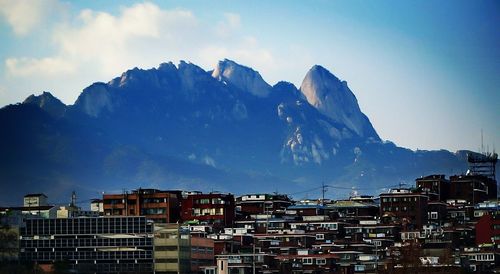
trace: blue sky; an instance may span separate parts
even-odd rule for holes
[[[500,3],[496,1],[203,1],[70,1],[49,0],[33,1],[24,0],[14,1],[0,0],[0,106],[21,101],[31,94],[49,91],[66,103],[72,104],[82,89],[96,81],[107,81],[131,67],[151,68],[165,61],[187,60],[211,70],[219,59],[228,58],[258,70],[271,85],[283,79],[299,86],[308,69],[315,64],[322,65],[347,82],[357,97],[362,110],[367,115],[382,138],[412,149],[479,149],[482,128],[485,143],[491,150],[500,144],[500,91]]]

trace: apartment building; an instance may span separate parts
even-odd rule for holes
[[[402,224],[405,229],[409,229],[420,228],[427,223],[428,201],[428,196],[418,192],[412,192],[407,189],[394,189],[387,193],[383,193],[379,196],[381,201],[380,212],[381,216],[390,222],[398,222]]]
[[[192,193],[183,198],[182,205],[181,217],[183,221],[196,220],[204,224],[212,224],[216,227],[232,226],[235,216],[235,203],[233,194],[215,193],[209,193],[205,194],[201,193]]]
[[[155,189],[138,189],[131,192],[132,193],[125,192],[121,194],[103,194],[103,210],[105,216],[143,216],[154,221],[156,223],[173,223],[179,221],[180,210],[177,193],[172,193],[168,191],[163,191]]]

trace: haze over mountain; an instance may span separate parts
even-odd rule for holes
[[[266,83],[258,72],[229,60],[223,60],[211,71],[206,71],[193,64],[181,61],[177,66],[172,63],[163,63],[157,68],[145,70],[134,68],[106,83],[95,83],[84,89],[73,105],[65,105],[47,92],[29,97],[21,104],[10,105],[0,109],[0,181],[2,189],[0,200],[7,204],[19,204],[23,195],[28,192],[44,192],[54,201],[63,201],[73,189],[83,198],[99,197],[102,191],[119,192],[140,187],[153,187],[167,189],[215,190],[236,193],[277,191],[283,193],[295,193],[317,187],[322,182],[337,185],[340,189],[333,189],[328,193],[333,197],[345,197],[351,187],[357,187],[361,192],[376,194],[383,188],[404,181],[411,184],[416,177],[436,173],[460,173],[466,170],[465,151],[454,153],[446,151],[412,151],[381,140],[366,115],[362,113],[355,96],[348,86],[323,67],[316,65],[308,71],[299,90],[289,82],[280,82],[273,86]]]

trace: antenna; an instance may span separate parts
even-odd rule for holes
[[[76,192],[74,191],[72,191],[71,200],[70,206],[73,207],[76,205]]]
[[[481,151],[479,152],[484,153],[484,149],[483,136],[483,129],[481,129]]]

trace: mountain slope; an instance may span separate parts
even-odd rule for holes
[[[352,92],[347,86],[346,81],[341,81],[327,70],[321,66],[315,65],[308,72],[302,83],[300,89],[307,99],[307,101],[325,115],[331,118],[335,121],[344,125],[355,132],[359,136],[367,138],[371,137],[376,140],[380,139],[367,117],[361,112],[356,98]]]
[[[382,187],[430,173],[458,172],[465,169],[465,161],[448,151],[416,152],[381,141],[367,117],[361,112],[356,99],[345,83],[320,66],[313,67],[307,74],[300,89],[287,82],[280,82],[273,86],[266,83],[258,72],[225,59],[212,71],[208,72],[193,64],[181,61],[177,66],[171,63],[163,63],[157,68],[146,70],[134,68],[107,83],[95,83],[84,89],[74,104],[67,107],[48,93],[29,97],[23,104],[11,105],[0,109],[0,125],[2,142],[0,146],[0,186],[7,191],[0,193],[0,199],[6,203],[19,203],[24,192],[46,192],[51,198],[61,200],[74,188],[84,198],[97,197],[102,190],[116,192],[139,187],[176,188],[228,191],[236,193],[274,191],[290,193],[314,187],[323,181],[344,187],[359,186],[364,192],[375,193]],[[330,195],[345,195],[347,191],[336,193]]]

